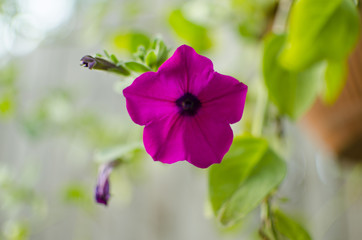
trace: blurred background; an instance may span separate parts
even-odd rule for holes
[[[208,200],[207,170],[201,170],[182,162],[171,165],[156,164],[144,151],[142,145],[142,127],[134,124],[128,116],[121,91],[131,80],[114,74],[80,68],[80,60],[84,55],[102,53],[106,50],[121,59],[130,59],[139,44],[148,43],[152,37],[161,36],[172,53],[175,48],[184,43],[192,46],[200,53],[212,59],[216,71],[235,77],[249,85],[247,104],[242,121],[234,126],[235,134],[251,130],[255,107],[263,76],[261,66],[264,35],[269,31],[276,12],[278,1],[272,0],[197,0],[191,1],[165,0],[0,0],[0,240],[38,240],[59,239],[80,240],[91,239],[160,240],[173,239],[257,239],[259,209],[249,215],[243,223],[231,229],[222,229],[213,217]],[[331,106],[325,107],[319,99],[299,122],[283,118],[277,124],[271,123],[266,128],[266,133],[278,128],[283,137],[275,140],[275,147],[282,152],[288,164],[288,173],[277,195],[283,209],[296,218],[309,230],[314,239],[346,239],[361,240],[362,203],[361,132],[361,81],[356,85],[350,84],[351,78],[361,80],[361,68],[358,51],[349,62],[354,75],[349,74],[347,85],[349,90],[343,90],[342,96],[357,104],[346,113]],[[99,165],[120,154],[128,161],[111,175],[111,199],[108,207],[94,203],[93,194]],[[347,115],[354,119],[352,123],[340,117]],[[324,112],[324,116],[315,119],[314,114]],[[356,126],[348,131],[340,126]]]

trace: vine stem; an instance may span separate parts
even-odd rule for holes
[[[268,195],[261,204],[261,217],[262,225],[259,231],[260,237],[264,240],[279,240],[279,236],[275,226],[273,216],[271,204],[271,195]],[[268,108],[268,97],[264,89],[262,84],[259,84],[258,93],[258,97],[256,105],[256,110],[254,116],[254,123],[252,127],[252,134],[255,136],[260,136],[262,133],[264,122],[265,114]],[[281,33],[285,32],[287,25],[287,20],[289,16],[293,0],[279,0],[278,8],[272,26],[272,32],[277,33]]]
[[[268,97],[261,83],[258,86],[258,97],[256,105],[256,110],[254,116],[254,123],[252,127],[252,134],[255,136],[261,136],[263,127],[265,113],[266,113],[268,102]],[[290,9],[293,1],[289,0],[280,0],[278,6],[276,14],[274,21],[272,25],[272,31],[276,33],[284,32],[286,28],[287,22],[289,15]]]
[[[262,226],[259,232],[262,238],[266,240],[279,240],[279,238],[273,219],[271,207],[271,197],[269,196],[264,199],[264,200],[261,205],[261,210]]]
[[[261,136],[263,128],[265,115],[267,109],[268,97],[261,83],[259,82],[261,84],[258,84],[258,92],[257,94],[258,96],[256,104],[256,109],[254,113],[254,122],[252,126],[252,135],[255,136]]]
[[[272,26],[272,31],[276,33],[284,33],[287,25],[287,20],[289,16],[291,7],[293,1],[291,0],[279,0],[278,8],[276,14],[273,25]]]

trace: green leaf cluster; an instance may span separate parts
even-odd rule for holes
[[[295,71],[303,70],[321,60],[334,61],[338,61],[345,60],[355,44],[359,34],[359,14],[352,0],[331,0],[327,1],[317,0],[300,0],[295,3],[292,9],[289,22],[288,35],[285,48],[281,54],[281,62],[284,67],[290,70]]]
[[[214,213],[222,225],[229,226],[244,218],[250,212],[258,206],[262,201],[266,197],[274,191],[283,179],[286,173],[286,164],[270,147],[267,141],[261,138],[257,138],[249,136],[235,138],[230,150],[225,156],[222,164],[212,166],[209,173],[209,196]]]
[[[133,51],[134,60],[128,61],[120,61],[114,54],[110,54],[104,50],[104,55],[98,53],[95,58],[93,58],[96,63],[93,69],[102,70],[113,72],[125,76],[129,76],[133,72],[138,73],[136,74],[152,71],[157,71],[157,70],[163,62],[167,60],[168,55],[169,51],[166,46],[162,39],[158,38],[151,40],[145,35],[138,33],[130,34],[129,32],[127,39],[134,39],[134,42],[129,42],[129,46],[125,40],[115,40],[117,46],[121,48],[127,46],[132,53]],[[123,35],[117,35],[115,38],[116,39]],[[91,58],[93,57],[87,56]]]
[[[238,24],[238,28],[240,35],[244,38],[252,40],[258,40],[264,35],[267,30],[270,21],[273,17],[277,4],[277,0],[258,0],[254,1],[246,0],[232,0],[231,2],[232,10],[233,14],[236,19]]]
[[[329,1],[319,0],[300,0],[295,2],[291,9],[288,30],[286,35],[277,35],[273,34],[267,37],[265,44],[263,64],[263,74],[270,98],[278,108],[281,114],[285,114],[294,119],[300,117],[309,107],[313,102],[321,86],[323,86],[323,99],[328,103],[332,103],[336,100],[344,85],[347,71],[347,59],[358,39],[359,35],[359,15],[355,4],[350,0],[333,0]]]
[[[320,66],[315,66],[304,71],[296,72],[288,70],[281,65],[278,60],[278,57],[285,43],[286,37],[285,35],[279,35],[271,34],[265,41],[263,64],[263,71],[265,83],[269,93],[269,97],[273,103],[277,106],[280,113],[287,115],[293,119],[296,119],[308,109],[313,102],[318,93],[320,83],[319,78],[321,75],[321,70]]]

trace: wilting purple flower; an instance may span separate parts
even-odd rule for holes
[[[206,168],[215,163],[220,163],[232,144],[233,134],[230,124],[238,122],[242,116],[247,90],[247,86],[232,77],[220,74],[214,71],[212,61],[196,53],[191,47],[183,45],[176,50],[173,56],[162,65],[157,72],[147,72],[136,78],[134,82],[123,91],[127,104],[127,109],[133,121],[140,125],[145,125],[143,139],[146,150],[154,160],[170,164],[178,161],[185,160],[200,168]]]
[[[115,160],[103,165],[100,167],[96,186],[95,191],[95,198],[96,202],[102,204],[107,205],[110,195],[110,189],[109,176],[113,169],[115,167],[119,164],[119,160]]]

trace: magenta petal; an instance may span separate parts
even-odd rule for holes
[[[198,96],[202,103],[202,111],[206,113],[211,119],[218,119],[222,121],[225,121],[231,124],[240,121],[243,113],[247,91],[247,86],[236,79],[232,77],[225,75],[220,74],[215,72],[214,76],[207,86],[203,90]]]
[[[145,125],[151,121],[171,114],[177,110],[174,103],[178,96],[183,94],[178,84],[170,80],[163,78],[159,78],[157,73],[153,72],[147,72],[136,78],[131,85],[123,90],[123,93],[126,99],[127,109],[133,121],[140,125]]]
[[[179,161],[186,160],[192,164],[200,168],[206,168],[215,163],[220,163],[223,157],[229,149],[232,142],[233,134],[230,126],[226,123],[210,120],[207,116],[197,115],[197,117],[185,117],[175,114],[175,115],[152,122],[145,127],[143,139],[147,153],[151,155],[154,160],[169,164]]]
[[[170,164],[178,161],[185,160],[184,141],[183,134],[184,124],[184,118],[177,114],[155,121],[153,121],[149,124],[145,126],[143,137],[145,148],[147,152],[155,161],[159,161]]]
[[[186,45],[181,45],[175,52],[172,57],[167,60],[159,69],[160,77],[177,79],[185,94],[186,92],[198,95],[201,91],[208,83],[211,79],[213,75],[213,65],[210,59],[207,58],[196,53],[194,49]]]
[[[184,137],[184,141],[186,152],[186,160],[197,167],[202,168],[206,168],[215,163],[220,163],[232,144],[233,134],[232,130],[229,124],[216,121],[209,119],[206,115],[204,116],[200,114],[193,118],[187,119],[187,126]]]

